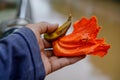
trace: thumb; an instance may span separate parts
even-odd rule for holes
[[[54,31],[58,28],[58,24],[51,24],[47,22],[41,22],[37,24],[38,26],[37,25],[39,33],[41,34],[46,33],[50,33]]]

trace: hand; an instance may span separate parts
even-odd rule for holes
[[[59,24],[52,24],[45,22],[41,22],[37,24],[28,24],[27,27],[31,29],[34,33],[36,37],[40,48],[42,60],[45,68],[46,74],[46,75],[59,69],[66,66],[74,63],[86,57],[84,56],[86,55],[84,55],[77,57],[67,58],[69,57],[60,57],[62,58],[55,56],[54,57],[53,51],[45,51],[45,48],[49,48],[52,47],[51,43],[40,37],[41,34],[46,33],[50,33],[57,29],[58,25]]]

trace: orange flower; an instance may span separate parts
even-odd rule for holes
[[[104,39],[98,39],[96,38],[98,33],[100,29],[100,28],[97,23],[96,17],[92,17],[91,19],[82,18],[82,19],[77,21],[73,24],[74,28],[73,32],[71,34],[61,37],[58,39],[54,41],[53,42],[53,50],[56,56],[63,56],[70,57],[84,55],[97,55],[103,57],[105,55],[106,55],[107,52],[110,47],[110,45],[106,44],[105,43]]]

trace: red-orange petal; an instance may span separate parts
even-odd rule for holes
[[[105,39],[98,39],[96,38],[100,29],[100,28],[97,23],[96,17],[92,17],[91,19],[83,18],[82,19],[77,21],[73,24],[74,28],[73,32],[70,34],[62,37],[58,39],[53,42],[53,49],[55,50],[53,50],[56,56],[79,56],[84,54],[89,55],[97,55],[102,57],[107,54],[107,52],[110,47],[110,45],[106,44],[104,40]]]

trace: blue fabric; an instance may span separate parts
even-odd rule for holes
[[[41,58],[39,46],[37,42],[36,38],[33,32],[29,29],[24,27],[24,28],[19,29],[15,32],[8,36],[0,40],[0,80],[44,80],[45,76],[45,71],[43,63]]]

